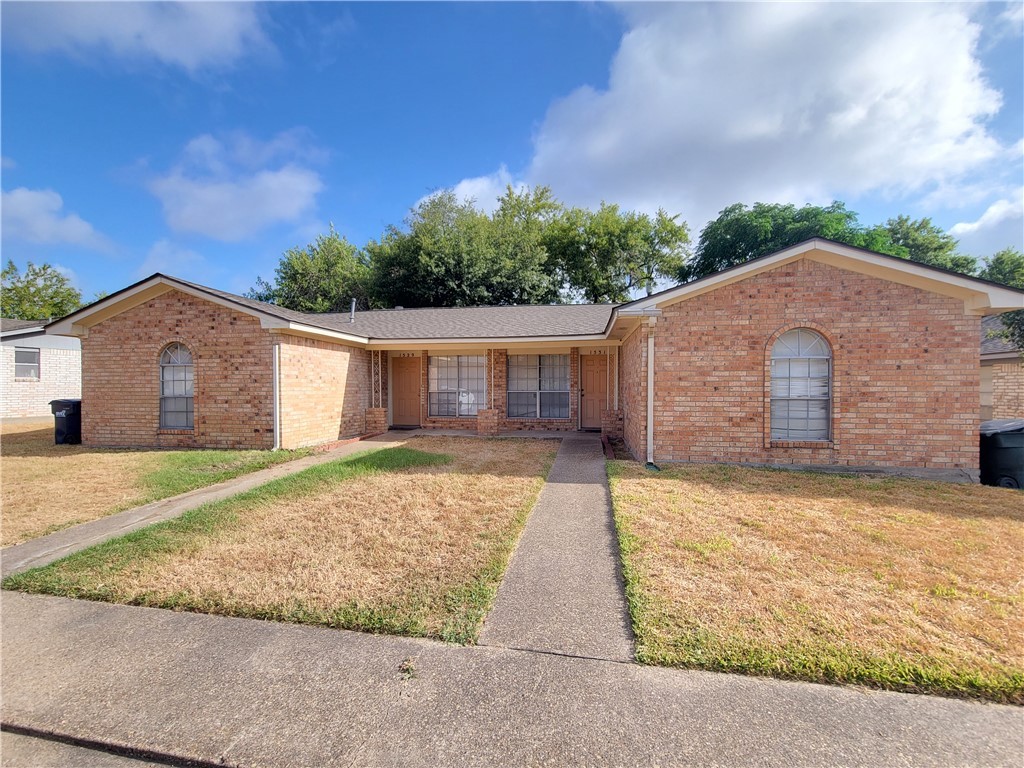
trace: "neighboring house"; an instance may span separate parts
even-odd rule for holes
[[[78,339],[49,335],[44,330],[47,321],[34,321],[2,319],[0,323],[0,418],[47,416],[51,415],[50,400],[65,398],[77,398],[81,396],[81,347]]]
[[[1024,307],[1024,291],[817,238],[709,276],[624,305],[562,305],[393,310],[319,315],[296,312],[157,274],[49,325],[48,333],[81,337],[84,357],[83,442],[106,446],[300,447],[397,427],[463,429],[489,435],[510,431],[594,429],[623,437],[634,457],[652,462],[703,461],[976,469],[978,464],[979,341],[982,316]]]
[[[999,316],[983,317],[981,328],[981,420],[1024,417],[1024,361],[1020,349],[1003,335],[1004,326]]]

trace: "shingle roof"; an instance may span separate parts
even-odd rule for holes
[[[1005,328],[1000,315],[993,315],[982,318],[981,329],[981,355],[1008,353],[1020,351],[1011,341],[1000,334]]]
[[[428,308],[377,310],[355,312],[355,322],[349,322],[349,313],[303,313],[180,280],[184,284],[249,308],[291,321],[377,340],[408,339],[442,339],[507,338],[547,336],[603,335],[615,305],[607,304],[522,305],[455,308]]]
[[[47,322],[46,320],[30,320],[10,319],[4,318],[0,320],[0,332],[4,332],[13,331],[44,326]]]
[[[603,335],[614,306],[609,305],[537,305],[449,308],[400,309],[357,312],[353,323],[349,323],[348,314],[338,314],[314,316],[336,325],[337,329],[379,339],[484,338],[501,338],[549,336]]]

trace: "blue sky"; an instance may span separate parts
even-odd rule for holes
[[[434,189],[450,188],[489,207],[506,184],[548,184],[563,202],[590,206],[605,200],[648,212],[663,206],[688,222],[695,240],[703,224],[732,202],[846,203],[870,224],[901,213],[931,218],[960,237],[962,250],[983,257],[1005,246],[1024,247],[1024,4],[674,3],[644,4],[222,3],[5,3],[1,5],[2,259],[59,264],[88,298],[160,271],[240,293],[271,274],[283,250],[309,242],[330,223],[357,245],[376,237]]]

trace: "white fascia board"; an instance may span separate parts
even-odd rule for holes
[[[282,332],[290,332],[298,335],[319,337],[336,341],[340,341],[350,344],[363,346],[367,345],[370,340],[366,337],[354,335],[310,325],[285,320],[267,315],[265,319],[261,318],[261,328]]]
[[[28,327],[0,332],[0,338],[13,338],[18,336],[31,334],[33,335],[41,333],[44,331],[44,326],[42,323],[41,325]]]
[[[650,308],[646,309],[632,309],[617,311],[616,317],[659,317],[662,315],[662,311],[658,308]]]

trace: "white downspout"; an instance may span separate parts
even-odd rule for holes
[[[279,383],[280,367],[280,343],[275,343],[273,347],[272,369],[273,385],[273,410],[274,432],[274,443],[273,450],[280,450],[282,445],[281,434],[280,401],[280,387]]]
[[[654,465],[654,407],[655,355],[655,345],[654,332],[656,321],[656,317],[649,317],[648,322],[647,359],[647,443],[646,460],[648,465]]]

